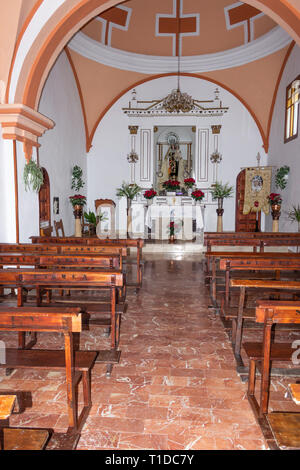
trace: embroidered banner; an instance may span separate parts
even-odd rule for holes
[[[256,212],[263,210],[265,214],[269,214],[270,207],[268,202],[267,197],[270,193],[271,189],[271,184],[272,168],[258,168],[252,168],[246,169],[245,182],[245,194],[244,201],[243,214],[247,214],[251,212],[251,211]]]

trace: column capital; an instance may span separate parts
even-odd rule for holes
[[[128,125],[128,128],[130,132],[131,135],[137,135],[138,130],[139,126],[134,126],[130,125],[129,127]]]
[[[220,133],[222,126],[223,125],[212,125],[211,128],[212,130],[212,134],[220,134]]]
[[[25,155],[27,162],[31,159],[33,147],[39,147],[38,138],[42,136],[46,131],[51,129],[55,126],[55,122],[40,113],[25,105],[21,104],[0,104],[0,122],[2,129],[2,135],[3,139],[17,140],[23,142]]]

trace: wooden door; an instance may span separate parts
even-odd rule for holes
[[[245,182],[245,177],[246,173],[244,169],[237,175],[236,186],[236,209],[235,228],[236,232],[252,232],[256,231],[256,212],[251,212],[245,216],[243,213],[244,202]],[[259,211],[258,220],[258,229],[260,232],[261,214]]]
[[[42,168],[44,181],[39,193],[39,216],[40,230],[41,232],[41,228],[45,228],[51,226],[50,194],[50,182],[48,174],[45,168]]]

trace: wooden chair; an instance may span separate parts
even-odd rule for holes
[[[54,221],[54,225],[56,234],[56,237],[65,237],[65,235],[63,223],[62,219],[58,220],[60,221]],[[61,231],[61,234],[58,232]]]
[[[39,332],[59,332],[64,334],[65,342],[65,350],[59,350],[15,349],[7,348],[6,353],[5,364],[0,364],[1,368],[15,369],[22,368],[28,369],[35,368],[61,370],[65,369],[66,373],[67,393],[67,403],[69,423],[69,432],[73,430],[78,431],[80,430],[88,414],[91,407],[91,391],[90,374],[98,353],[87,351],[74,351],[73,340],[73,334],[81,332],[82,328],[82,316],[79,308],[40,308],[30,307],[16,308],[0,307],[0,331]],[[78,409],[76,388],[82,380],[84,405],[80,416],[78,416]]]
[[[49,226],[45,227],[41,227],[40,229],[41,237],[50,237],[52,236],[53,228],[52,226]]]

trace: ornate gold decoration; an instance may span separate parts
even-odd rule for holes
[[[267,167],[259,167],[255,168],[247,168],[245,178],[245,196],[244,201],[243,214],[247,214],[251,211],[256,212],[263,210],[265,214],[269,214],[270,207],[268,201],[267,197],[270,193],[271,189],[271,175],[272,169]]]
[[[223,125],[212,125],[211,128],[212,130],[212,134],[220,134],[220,133],[222,126]]]
[[[192,132],[195,133],[196,133],[196,126],[192,126]]]
[[[128,126],[128,128],[130,132],[131,135],[137,135],[138,130],[139,126]]]
[[[158,127],[156,126],[154,126],[154,131],[155,133],[158,132]]]

